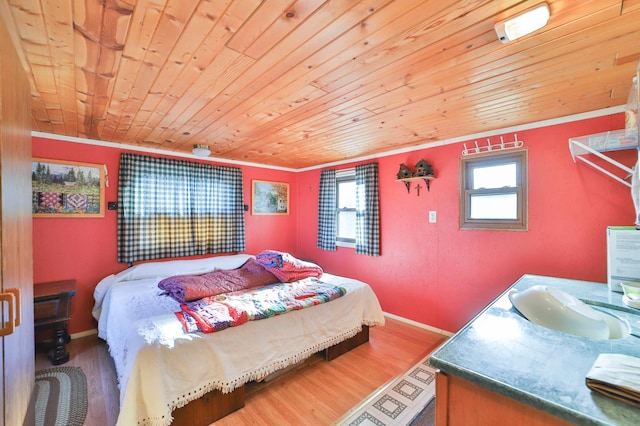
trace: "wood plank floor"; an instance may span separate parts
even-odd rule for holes
[[[385,326],[370,328],[370,341],[328,363],[319,356],[312,357],[301,366],[265,383],[246,385],[246,407],[216,422],[216,426],[247,425],[328,425],[333,423],[378,388],[408,369],[446,340],[444,336],[388,317]],[[68,348],[72,359],[65,365],[81,367],[87,376],[89,402],[86,425],[115,425],[119,409],[119,397],[114,366],[105,343],[96,335],[71,340]],[[38,352],[36,356],[36,370],[52,367],[45,354]]]

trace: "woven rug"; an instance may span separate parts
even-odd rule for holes
[[[336,424],[342,426],[367,426],[371,425],[382,426],[435,426],[435,380],[436,370],[429,365],[429,355],[428,355],[407,371],[375,392],[341,418]]]
[[[35,426],[80,426],[84,424],[87,411],[87,387],[86,378],[81,368],[69,366],[58,367],[37,371],[35,375],[36,379],[35,384],[36,399],[35,406]]]

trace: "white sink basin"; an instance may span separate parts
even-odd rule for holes
[[[614,315],[607,312],[601,311],[598,309],[593,309],[600,314],[608,325],[610,334],[608,338],[611,339],[619,339],[624,338],[630,335],[631,330],[629,325],[627,321],[621,319]]]
[[[576,336],[597,339],[616,339],[623,338],[629,335],[630,329],[627,322],[607,312],[592,308],[575,297],[555,287],[536,285],[522,291],[513,290],[507,295],[513,305],[525,318],[534,323],[553,330]]]

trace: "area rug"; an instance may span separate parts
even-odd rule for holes
[[[86,378],[81,368],[69,366],[58,367],[37,371],[35,375],[35,393],[36,397],[35,408],[35,426],[80,426],[84,424],[87,411],[87,387]]]
[[[431,426],[435,425],[435,380],[436,370],[429,365],[429,354],[410,369],[375,392],[341,418],[336,424],[342,426],[367,426],[371,425],[382,426]]]

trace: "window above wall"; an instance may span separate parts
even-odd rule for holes
[[[335,251],[337,246],[354,247],[356,253],[371,256],[380,256],[379,184],[378,171],[378,162],[356,165],[355,168],[338,171],[334,169],[322,170],[320,177],[318,213],[318,232],[317,247],[321,249]]]
[[[118,195],[118,261],[130,263],[135,261],[241,251],[245,250],[245,229],[243,203],[242,170],[234,167],[218,166],[160,157],[145,156],[131,153],[121,153]]]
[[[503,153],[460,158],[460,229],[519,230],[527,230],[528,226],[527,186],[527,150],[520,150]]]
[[[355,248],[356,240],[356,188],[355,169],[344,169],[336,172],[336,195],[337,217],[337,226],[336,245],[338,246]]]

